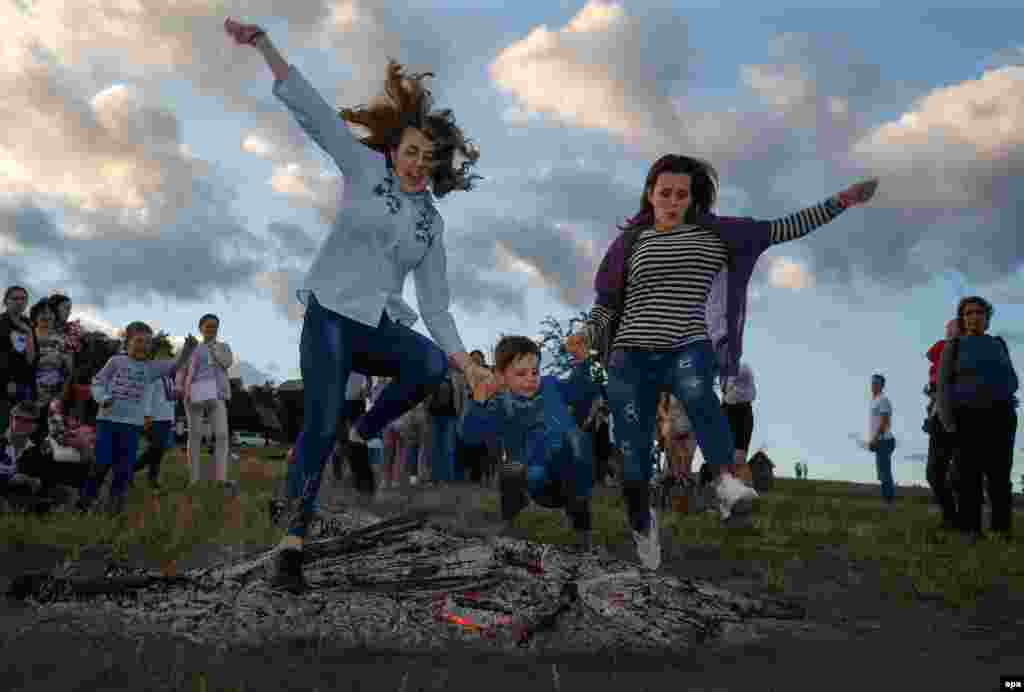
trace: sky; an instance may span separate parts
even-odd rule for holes
[[[850,438],[867,432],[870,374],[885,373],[898,443],[893,468],[897,483],[923,484],[927,439],[921,430],[928,363],[924,356],[963,295],[982,294],[996,306],[990,333],[1004,335],[1019,369],[1024,362],[1024,191],[1018,183],[1024,166],[1024,11],[1007,2],[944,9],[910,0],[896,9],[847,2],[832,9],[753,3],[485,1],[308,0],[297,4],[263,0],[94,0],[86,4],[7,0],[1,6],[0,99],[0,274],[39,297],[60,289],[74,299],[73,318],[112,332],[139,318],[182,339],[208,311],[221,316],[221,336],[248,366],[279,381],[297,376],[301,309],[293,295],[344,198],[344,181],[332,162],[311,144],[271,92],[272,76],[255,50],[230,43],[221,26],[226,15],[263,26],[288,60],[338,107],[365,103],[379,92],[388,56],[436,76],[430,84],[439,106],[449,107],[481,151],[478,188],[437,201],[445,222],[454,315],[467,348],[489,350],[500,333],[537,334],[546,315],[566,319],[592,306],[594,270],[622,220],[636,212],[647,167],[663,153],[695,154],[713,161],[723,178],[718,213],[770,219],[807,207],[867,176],[882,180],[875,199],[795,242],[772,248],[760,261],[752,283],[744,353],[758,380],[753,448],[764,447],[786,476],[803,460],[814,478],[875,481],[874,459]],[[411,279],[405,297],[417,305]]]

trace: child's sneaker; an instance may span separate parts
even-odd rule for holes
[[[721,520],[726,521],[748,515],[753,511],[753,503],[759,496],[757,492],[727,472],[720,475],[715,487],[715,491]]]
[[[656,510],[652,506],[649,510],[650,514],[650,525],[646,531],[640,531],[632,530],[632,535],[639,559],[644,568],[654,571],[660,567],[661,557],[660,537],[657,522]]]
[[[283,590],[295,594],[300,594],[309,589],[309,585],[306,581],[302,570],[303,560],[303,553],[301,549],[291,548],[279,549],[275,560],[274,571],[270,581],[273,588]]]
[[[521,465],[502,469],[499,482],[500,492],[500,504],[502,519],[509,522],[530,503],[525,466]]]

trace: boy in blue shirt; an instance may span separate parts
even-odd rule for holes
[[[590,376],[588,364],[579,353],[574,353],[577,362],[569,379],[564,381],[550,375],[539,376],[540,350],[535,341],[523,336],[508,336],[500,340],[495,351],[495,375],[474,385],[474,401],[469,402],[462,424],[462,439],[468,445],[480,445],[489,440],[496,441],[503,457],[500,478],[502,519],[508,524],[532,500],[545,507],[564,508],[576,532],[579,548],[590,549],[593,461],[589,438],[576,427],[570,407],[587,411],[601,392]]]

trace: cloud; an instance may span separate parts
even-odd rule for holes
[[[865,129],[862,113],[868,113],[887,97],[892,96],[892,87],[882,82],[880,65],[870,62],[840,36],[833,34],[786,33],[773,37],[768,48],[769,60],[763,63],[743,65],[740,69],[741,80],[772,112],[782,116],[781,124],[813,139],[815,155],[822,158],[832,155],[844,155],[853,139]]]
[[[857,219],[852,236],[841,250],[833,239],[823,244],[832,254],[825,263],[846,273],[857,259],[867,275],[887,281],[907,283],[927,281],[934,272],[956,268],[976,283],[1001,282],[1014,274],[1024,263],[1024,238],[1019,230],[1024,217],[1024,194],[1017,183],[1024,169],[1024,67],[1006,67],[984,73],[979,78],[933,89],[915,101],[900,117],[875,127],[853,146],[852,155],[859,165],[881,176],[879,191],[869,208],[851,212]]]
[[[301,288],[304,276],[300,272],[293,270],[276,270],[260,272],[255,278],[255,285],[269,294],[270,300],[280,314],[292,322],[298,322],[303,319],[305,307],[297,301],[296,291]]]
[[[577,127],[609,131],[625,137],[662,139],[667,133],[678,133],[681,128],[671,106],[669,88],[687,76],[686,60],[690,57],[685,23],[674,14],[651,10],[644,21],[627,13],[623,5],[591,0],[563,27],[554,31],[545,26],[536,27],[524,38],[502,49],[489,67],[490,78],[501,89],[513,95],[518,101],[517,115],[536,112]]]
[[[1024,67],[1011,66],[985,72],[980,78],[932,90],[894,121],[879,126],[856,145],[855,154],[886,176],[883,199],[893,205],[910,205],[940,209],[973,208],[1000,204],[1020,198],[1008,177],[1024,164]]]
[[[45,265],[57,280],[75,285],[76,296],[99,305],[122,295],[196,299],[248,284],[256,268],[252,256],[260,250],[260,241],[246,232],[232,212],[235,193],[214,166],[193,157],[182,145],[177,115],[131,84],[118,83],[93,92],[82,88],[73,73],[51,59],[23,45],[9,52],[0,70],[0,86],[8,95],[0,105],[0,169],[0,246],[19,251],[12,262],[18,264],[31,256],[34,275]]]
[[[789,258],[783,257],[770,257],[769,261],[768,276],[768,284],[775,288],[787,288],[793,290],[801,290],[815,287],[815,278],[804,265]]]
[[[71,320],[79,320],[84,331],[100,331],[112,337],[116,337],[124,326],[117,326],[110,322],[98,316],[98,309],[96,305],[80,304],[74,300],[74,296],[68,293],[72,300],[72,313],[70,317]]]
[[[291,163],[286,166],[275,168],[270,183],[274,191],[287,197],[290,202],[298,206],[308,206],[317,210],[321,219],[326,226],[332,225],[344,202],[344,185],[341,175],[324,173],[321,168],[315,168],[309,164]]]

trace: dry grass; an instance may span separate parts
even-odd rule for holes
[[[789,584],[788,565],[813,558],[824,549],[839,547],[853,560],[875,563],[894,593],[909,597],[924,595],[958,605],[969,603],[1000,581],[1011,589],[1024,589],[1024,540],[1008,542],[989,540],[971,547],[959,535],[936,530],[938,516],[929,512],[928,498],[902,497],[891,510],[883,507],[877,497],[855,495],[845,483],[778,479],[774,489],[762,497],[752,530],[727,530],[713,514],[682,515],[666,513],[659,518],[666,553],[695,545],[719,549],[725,559],[754,561],[763,566],[769,586],[782,590]],[[156,496],[143,481],[130,492],[125,516],[115,518],[93,515],[63,514],[41,517],[26,515],[0,515],[0,542],[11,544],[42,544],[70,548],[73,557],[84,546],[109,545],[116,556],[139,555],[170,573],[199,546],[215,543],[225,545],[271,545],[279,540],[282,532],[268,523],[266,504],[286,470],[280,449],[247,449],[230,473],[241,483],[241,497],[231,499],[210,483],[188,488],[188,467],[182,451],[170,452],[164,462],[163,480],[165,492]],[[610,546],[630,543],[621,497],[603,495],[594,501],[594,542]],[[559,512],[529,510],[516,519],[516,528],[541,543],[568,544],[574,537]],[[490,518],[498,518],[497,493],[485,489],[476,497],[477,510]]]
[[[903,598],[936,598],[956,607],[970,604],[998,583],[1017,591],[1024,589],[1024,542],[1019,537],[1009,542],[992,538],[972,546],[958,533],[937,530],[939,516],[929,511],[928,497],[904,497],[891,508],[883,507],[878,497],[851,495],[849,484],[778,479],[773,490],[763,495],[751,530],[725,529],[714,513],[683,515],[662,512],[659,516],[665,550],[699,546],[717,548],[726,559],[755,561],[765,568],[768,585],[782,591],[789,585],[788,566],[800,561],[810,561],[824,549],[839,548],[852,560],[877,564],[888,592]],[[594,543],[613,545],[631,541],[624,524],[624,506],[620,497],[595,499],[594,518]],[[525,512],[515,524],[542,542],[569,543],[573,534],[554,512]]]
[[[116,517],[94,514],[63,513],[40,517],[21,514],[0,516],[0,541],[7,544],[44,544],[69,549],[74,558],[84,547],[108,545],[119,558],[132,554],[173,574],[178,562],[188,557],[197,546],[214,543],[227,545],[252,544],[271,544],[280,539],[281,531],[269,525],[267,514],[267,503],[272,494],[276,480],[284,475],[284,461],[270,458],[282,452],[275,449],[243,450],[239,464],[229,464],[231,479],[239,481],[242,491],[239,497],[230,498],[211,482],[189,487],[189,469],[186,457],[181,450],[169,451],[164,460],[161,475],[162,493],[154,493],[142,478],[129,493],[124,516]]]

